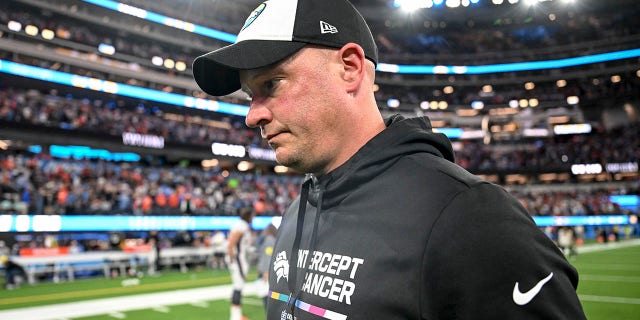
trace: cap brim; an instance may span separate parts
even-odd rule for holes
[[[246,70],[259,68],[267,66],[277,62],[291,55],[299,50],[307,44],[302,42],[283,41],[261,40],[246,40],[219,49],[198,57],[194,60],[193,67],[194,78],[199,87],[205,92],[214,96],[223,96],[234,92],[241,87],[239,76],[239,70]]]

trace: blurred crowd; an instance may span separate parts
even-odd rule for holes
[[[0,88],[0,120],[71,130],[90,130],[115,136],[120,136],[125,132],[162,136],[167,141],[200,145],[209,145],[214,141],[245,145],[258,145],[262,143],[260,135],[245,125],[242,117],[221,117],[212,113],[170,113],[156,107],[142,104],[134,105],[129,105],[122,102],[98,100],[78,99],[71,96],[62,96],[54,94],[44,94],[36,90],[6,89]]]
[[[0,185],[1,191],[0,213],[39,214],[107,214],[140,215],[236,215],[241,207],[250,207],[259,215],[281,215],[285,208],[298,193],[301,177],[224,172],[183,167],[163,167],[126,163],[114,163],[102,161],[54,159],[45,155],[32,156],[0,154]]]
[[[640,128],[635,124],[608,131],[598,131],[585,135],[560,135],[547,138],[531,139],[522,139],[517,141],[485,143],[471,140],[462,141],[462,146],[455,153],[457,163],[472,171],[482,171],[486,172],[497,171],[523,171],[530,170],[543,172],[545,170],[559,170],[571,164],[584,164],[631,163],[640,161]]]
[[[0,89],[0,121],[4,121],[70,130],[91,130],[117,137],[121,137],[123,133],[128,132],[161,136],[167,141],[175,143],[207,146],[214,142],[268,147],[255,130],[248,128],[240,117],[215,120],[215,125],[210,125],[214,119],[198,115],[180,114],[171,114],[154,107],[148,107],[141,104],[135,106],[118,104],[111,101],[80,99],[69,96],[64,97],[52,94],[45,94],[36,90]],[[456,148],[456,162],[469,170],[486,172],[560,169],[574,163],[623,163],[640,161],[640,130],[637,124],[606,131],[595,127],[593,133],[584,135],[565,135],[534,139],[530,138],[504,142],[496,141],[486,145],[480,140],[462,140],[460,148]]]
[[[55,159],[45,155],[32,156],[19,154],[0,154],[0,212],[26,214],[102,214],[143,215],[236,215],[241,207],[250,207],[260,215],[281,215],[286,207],[297,194],[303,177],[295,175],[262,175],[251,173],[238,173],[182,167],[154,166],[126,163],[115,163],[103,161]],[[622,213],[621,208],[609,200],[609,195],[626,194],[638,194],[638,190],[604,189],[580,190],[565,192],[548,190],[541,192],[518,191],[514,193],[532,215],[590,215]]]
[[[626,214],[630,213],[628,210],[621,208],[619,204],[612,202],[609,197],[624,192],[629,192],[637,194],[639,190],[628,190],[622,191],[618,189],[603,189],[592,190],[558,191],[511,191],[511,194],[515,196],[523,205],[532,216],[572,216],[595,215]]]
[[[506,106],[511,100],[530,99],[534,98],[538,100],[541,106],[546,105],[566,105],[567,97],[578,96],[582,105],[597,104],[601,100],[623,99],[634,100],[640,95],[640,80],[635,71],[616,74],[620,77],[613,83],[611,75],[573,79],[567,79],[561,88],[556,81],[534,83],[534,89],[526,89],[523,84],[494,86],[490,92],[484,92],[480,86],[457,86],[452,83],[453,93],[444,93],[443,89],[446,84],[443,80],[439,87],[420,85],[409,86],[400,81],[396,84],[389,84],[382,86],[375,94],[376,100],[384,104],[390,99],[398,99],[403,104],[417,106],[424,101],[445,101],[450,106],[463,106],[470,107],[473,101],[481,101],[487,106]]]

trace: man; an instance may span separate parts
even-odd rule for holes
[[[428,118],[405,119],[399,116],[383,120],[376,105],[373,90],[377,49],[370,31],[361,15],[345,0],[274,0],[264,2],[246,20],[236,43],[197,58],[194,63],[194,78],[204,91],[213,95],[224,95],[241,88],[253,98],[246,120],[247,126],[260,128],[262,135],[274,150],[279,163],[308,174],[300,194],[283,217],[272,259],[267,319],[585,319],[576,291],[579,276],[551,240],[540,232],[524,208],[500,187],[479,179],[453,163],[453,149],[445,136],[433,133]]]
[[[235,223],[230,230],[228,238],[227,254],[229,270],[231,274],[233,290],[231,302],[230,316],[230,320],[243,320],[247,318],[242,316],[241,303],[241,299],[242,291],[247,280],[247,274],[249,267],[247,254],[252,244],[252,234],[251,223],[255,215],[254,211],[246,207],[244,207],[239,210],[240,220]]]
[[[263,300],[266,309],[268,298],[268,280],[271,258],[275,244],[277,229],[274,224],[269,224],[263,231],[262,236],[262,240],[259,247],[258,252],[257,270],[259,278],[257,282],[259,290],[258,294]]]
[[[149,275],[153,275],[160,271],[161,267],[160,266],[160,249],[161,251],[160,237],[157,230],[152,230],[146,235],[145,243],[151,247],[151,251],[149,253],[149,266],[148,271]]]

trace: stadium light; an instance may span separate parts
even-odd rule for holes
[[[32,25],[27,25],[25,28],[25,33],[26,33],[31,36],[36,36],[38,34],[39,30],[36,26]]]
[[[394,6],[399,8],[407,12],[411,12],[424,8],[429,8],[433,7],[434,3],[434,1],[430,0],[395,0],[394,2]]]
[[[179,71],[185,71],[187,67],[185,62],[181,61],[177,61],[175,65],[175,69]]]
[[[483,109],[485,105],[483,101],[472,101],[471,105],[472,109],[479,110]]]
[[[535,84],[532,82],[527,82],[526,84],[525,82],[524,88],[527,90],[533,90],[535,88]]]
[[[286,173],[289,171],[288,167],[280,165],[278,165],[273,168],[274,172],[277,173],[281,174]]]
[[[8,29],[12,31],[18,32],[22,29],[22,25],[20,22],[14,21],[9,21],[7,25]]]
[[[168,58],[166,59],[165,59],[163,64],[165,68],[169,69],[173,69],[175,66],[175,61],[172,59]]]
[[[153,56],[151,60],[152,64],[156,66],[162,66],[164,61],[164,59],[158,56]]]
[[[575,105],[579,103],[579,97],[577,96],[571,96],[567,97],[567,103],[570,105]]]
[[[237,169],[242,172],[245,172],[249,170],[254,167],[253,163],[246,161],[240,161],[237,165]]]
[[[461,1],[459,0],[446,0],[445,4],[447,5],[445,6],[452,8],[456,8],[460,6],[461,5]]]
[[[47,40],[51,40],[55,37],[55,33],[52,30],[48,29],[43,29],[41,33],[42,37]]]
[[[398,108],[400,105],[400,101],[397,99],[392,98],[387,100],[387,106],[391,108]]]
[[[446,94],[452,94],[454,92],[454,88],[451,86],[447,86],[443,88],[443,92]]]
[[[109,44],[101,43],[98,47],[98,51],[102,53],[107,55],[111,55],[115,54],[115,47]]]

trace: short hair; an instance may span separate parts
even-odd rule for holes
[[[239,210],[239,215],[241,219],[245,221],[250,223],[254,215],[254,211],[250,208],[246,206],[245,207],[241,207]]]

